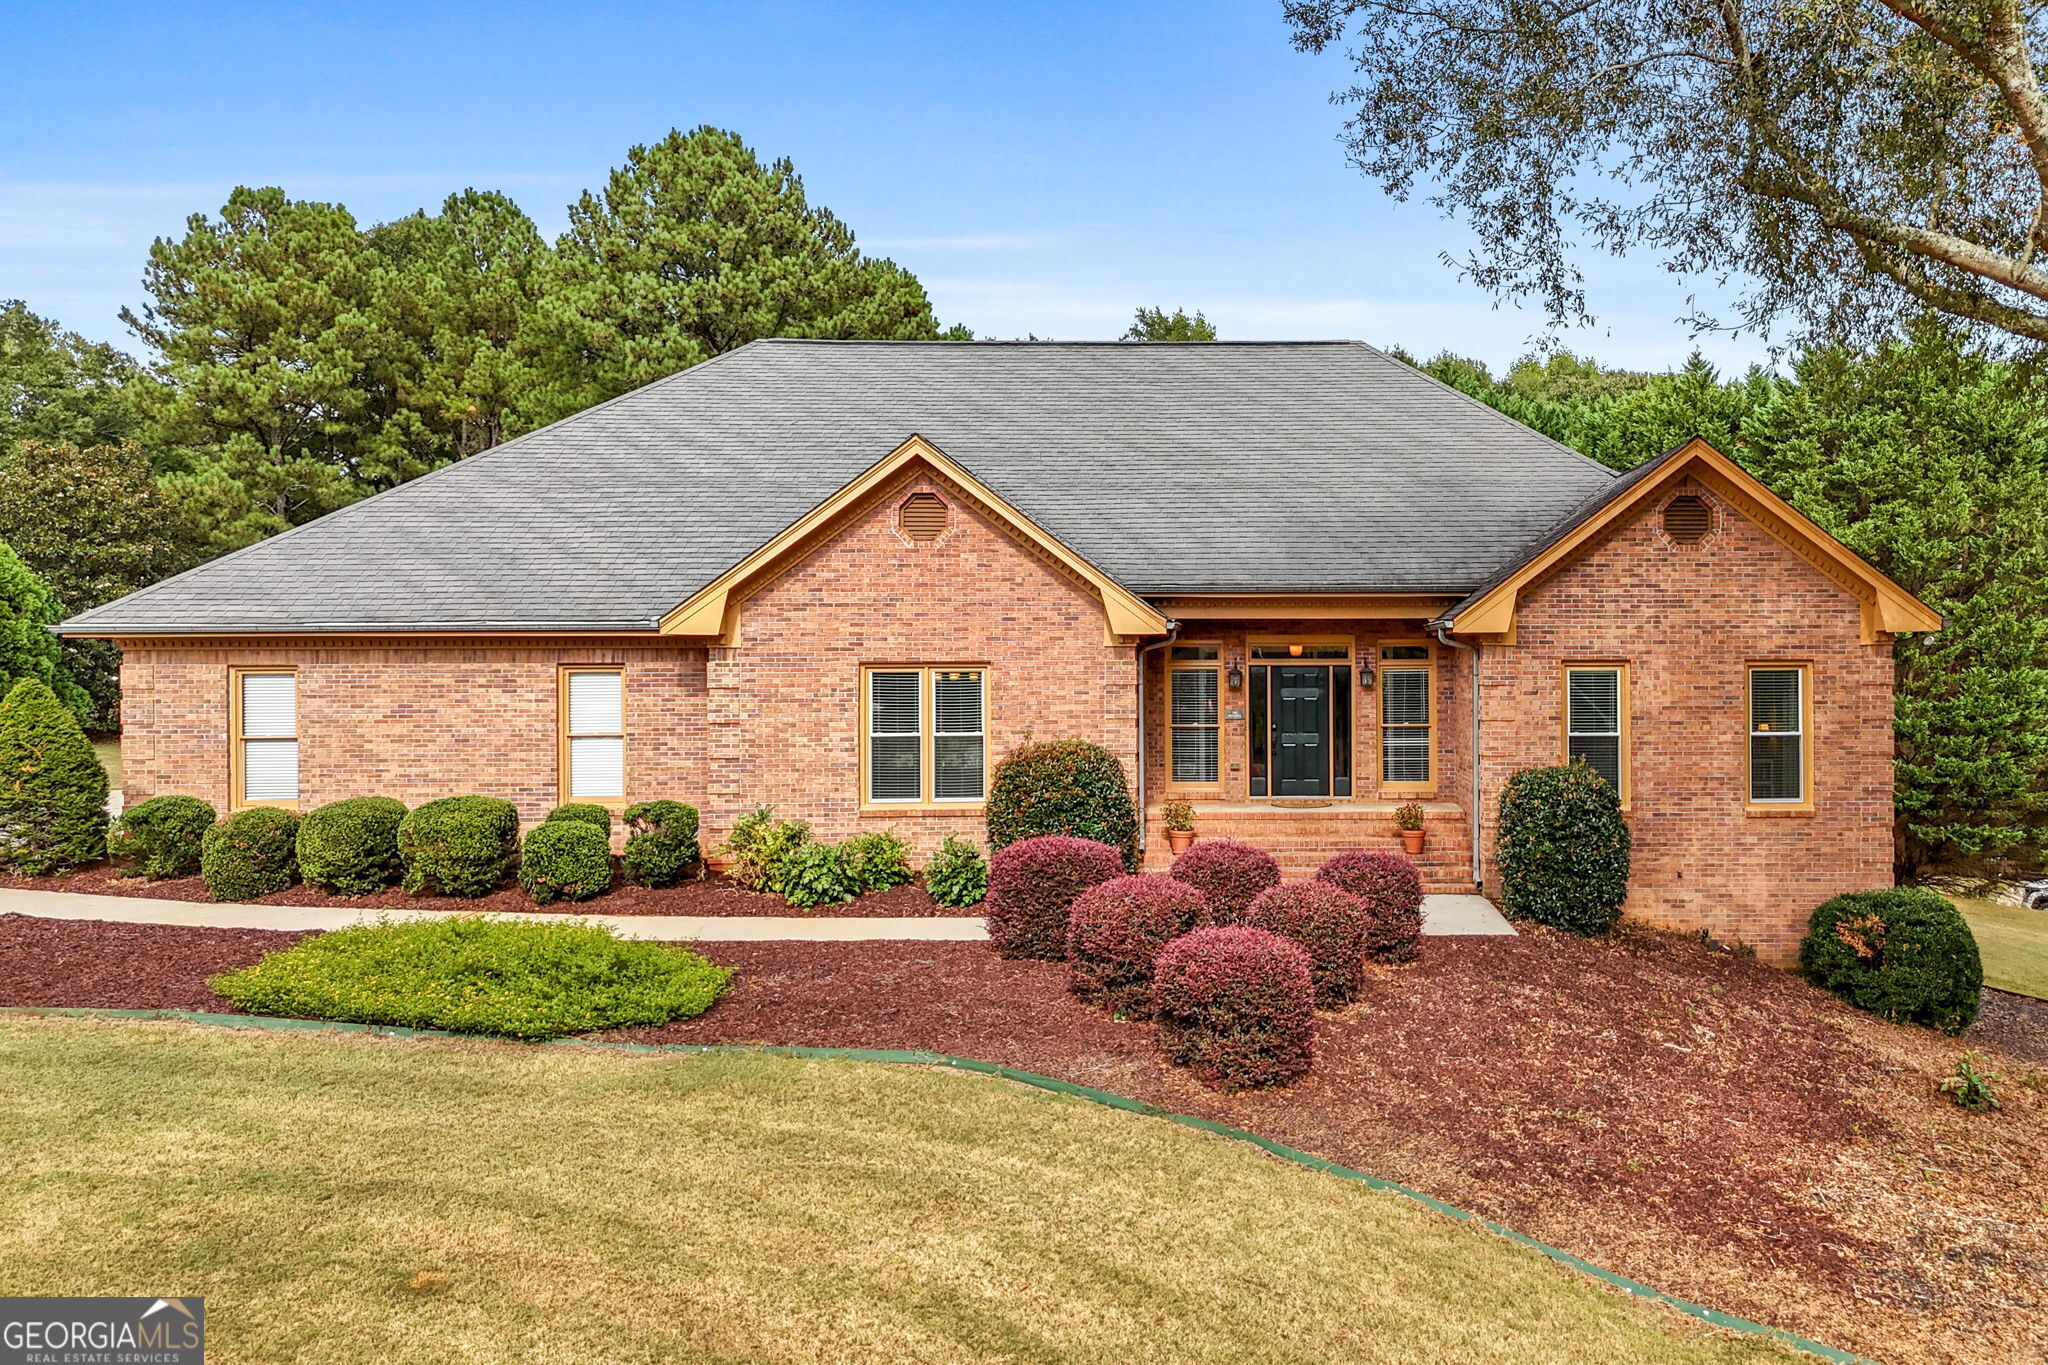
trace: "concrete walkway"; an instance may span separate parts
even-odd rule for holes
[[[571,918],[612,928],[623,938],[668,941],[984,941],[988,936],[981,917],[911,917],[758,916],[736,917],[638,916],[583,914],[504,913],[493,918],[537,924],[560,923]],[[0,911],[47,918],[225,928],[328,931],[382,916],[394,921],[456,919],[469,912],[401,909],[388,910],[195,902],[78,893],[0,888]],[[1488,900],[1478,896],[1439,895],[1424,897],[1424,935],[1511,935],[1515,932]]]

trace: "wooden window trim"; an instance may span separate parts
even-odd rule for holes
[[[1219,659],[1212,660],[1169,661],[1165,692],[1162,701],[1167,743],[1165,747],[1165,790],[1173,795],[1181,793],[1211,795],[1220,794],[1227,765],[1223,751],[1225,698],[1224,674],[1226,665],[1220,656],[1223,652],[1219,646]],[[1184,671],[1208,671],[1216,677],[1216,721],[1210,726],[1178,727],[1173,720],[1174,674]],[[1215,732],[1217,745],[1217,779],[1205,783],[1176,781],[1173,776],[1174,766],[1173,744],[1176,729],[1208,728]],[[1184,643],[1208,645],[1209,641],[1191,641]]]
[[[993,775],[991,720],[993,709],[993,671],[982,663],[871,663],[860,667],[857,699],[858,765],[858,815],[863,816],[946,814],[981,814],[985,809],[987,789]],[[918,672],[919,676],[920,718],[920,797],[914,801],[877,801],[871,798],[871,774],[869,769],[871,674]],[[934,675],[952,671],[979,672],[982,680],[983,797],[979,798],[941,799],[935,797],[937,720]]]
[[[623,664],[561,664],[557,671],[557,714],[558,804],[571,803],[597,805],[619,812],[630,804],[631,780],[630,746],[631,704]],[[571,795],[571,773],[570,740],[576,737],[610,737],[606,736],[572,736],[569,725],[570,676],[574,674],[611,674],[620,678],[621,732],[621,778],[622,794],[616,797],[580,797]]]
[[[1373,731],[1374,739],[1373,761],[1377,792],[1382,799],[1433,799],[1437,793],[1440,770],[1441,708],[1436,689],[1439,681],[1437,643],[1427,638],[1387,638],[1374,641]],[[1426,686],[1429,709],[1428,732],[1428,758],[1430,777],[1426,782],[1389,782],[1385,780],[1385,727],[1381,720],[1384,710],[1384,680],[1388,668],[1400,670],[1425,670],[1429,676]],[[1421,646],[1429,650],[1428,658],[1420,660],[1387,660],[1379,656],[1385,647]],[[1354,791],[1358,785],[1354,771]]]
[[[1744,815],[1758,818],[1807,816],[1815,814],[1814,764],[1815,738],[1813,722],[1812,665],[1804,660],[1747,660],[1743,673],[1743,724],[1741,730]],[[1757,670],[1796,670],[1800,677],[1801,771],[1802,797],[1797,800],[1757,800],[1753,798],[1752,747],[1753,722],[1752,703],[1753,675]]]
[[[1300,659],[1299,664],[1351,668],[1350,687],[1357,688],[1361,650],[1357,636],[1329,634],[1276,634],[1268,632],[1247,634],[1242,645],[1248,688],[1251,667],[1273,668],[1290,663],[1288,658],[1254,658],[1254,651],[1257,647],[1296,644],[1307,646],[1342,646],[1346,651],[1345,658]],[[1366,709],[1354,696],[1349,707],[1348,751],[1351,757],[1350,797],[1329,797],[1335,801],[1362,799],[1361,752],[1358,737],[1368,725],[1362,714]],[[1372,728],[1376,740],[1372,756],[1375,783],[1382,770],[1377,736],[1378,690],[1375,681]],[[1270,767],[1274,760],[1269,736],[1267,759],[1269,767],[1268,794],[1244,798],[1256,802],[1297,799],[1273,796]],[[1219,779],[1228,769],[1228,755],[1219,750]],[[1191,793],[1216,792],[1222,784],[1212,787],[1186,787]],[[1247,739],[1244,757],[1249,760],[1249,744]],[[1272,713],[1270,699],[1267,704],[1269,721]],[[1245,787],[1249,793],[1250,778],[1247,773]],[[1224,709],[1219,691],[1219,712]],[[1380,642],[1375,641],[1371,647],[1376,652]],[[1436,769],[1432,752],[1432,774]],[[1250,708],[1246,706],[1248,726]]]
[[[1633,791],[1631,714],[1632,708],[1631,680],[1628,663],[1624,661],[1579,660],[1560,664],[1560,703],[1559,764],[1570,765],[1570,677],[1573,672],[1615,671],[1618,675],[1620,808],[1625,812],[1631,809]]]
[[[292,738],[302,745],[297,669],[292,665],[230,666],[228,685],[229,720],[230,811],[265,807],[292,810],[300,809],[301,801],[250,801],[244,798],[245,784],[244,739],[242,717],[242,679],[246,676],[291,676],[293,681],[294,729]],[[303,770],[303,749],[300,763]]]

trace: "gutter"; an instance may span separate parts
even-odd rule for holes
[[[1475,890],[1483,895],[1483,876],[1481,788],[1481,710],[1480,667],[1481,647],[1457,641],[1449,637],[1450,625],[1440,620],[1426,626],[1440,643],[1471,654],[1470,712],[1471,716],[1470,762],[1471,774],[1471,791],[1468,815],[1472,878]]]
[[[1179,621],[1168,619],[1168,633],[1160,640],[1138,647],[1134,657],[1137,673],[1136,761],[1137,769],[1135,778],[1138,834],[1137,842],[1138,862],[1141,868],[1147,847],[1148,829],[1146,787],[1146,656],[1151,652],[1173,644],[1182,628]]]

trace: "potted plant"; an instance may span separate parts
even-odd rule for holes
[[[1394,813],[1394,822],[1404,847],[1405,852],[1411,856],[1418,854],[1423,850],[1425,841],[1424,810],[1420,803],[1410,801],[1398,806]]]
[[[1195,839],[1194,824],[1194,810],[1187,801],[1168,801],[1163,808],[1164,825],[1172,852],[1176,855],[1186,850]]]

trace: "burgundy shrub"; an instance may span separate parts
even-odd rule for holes
[[[1317,1008],[1334,1009],[1356,999],[1362,986],[1369,913],[1363,901],[1330,882],[1314,879],[1284,884],[1261,893],[1252,903],[1245,923],[1298,943],[1309,955]]]
[[[1124,875],[1121,853],[1105,844],[1070,836],[1050,835],[1021,840],[998,850],[990,860],[987,894],[983,904],[990,939],[1002,957],[1060,960],[1066,955],[1067,911],[1076,897],[1092,886]]]
[[[1420,874],[1414,863],[1402,853],[1355,850],[1334,855],[1317,871],[1315,879],[1333,884],[1364,902],[1368,918],[1365,945],[1366,956],[1381,961],[1407,961],[1417,956],[1421,939],[1423,890]]]
[[[1284,1084],[1306,1072],[1313,1058],[1315,993],[1309,956],[1299,944],[1258,928],[1232,925],[1201,928],[1167,943],[1155,964],[1152,1003],[1161,1049],[1174,1064],[1189,1066],[1204,1083],[1222,1089]]]
[[[1069,988],[1076,996],[1136,1019],[1149,1016],[1152,976],[1157,954],[1166,943],[1208,922],[1207,901],[1194,887],[1164,875],[1122,876],[1086,889],[1073,902],[1068,913]]]
[[[1249,845],[1229,840],[1199,840],[1174,860],[1169,875],[1195,887],[1207,898],[1212,918],[1218,925],[1241,922],[1257,894],[1281,882],[1279,866],[1271,854]]]

